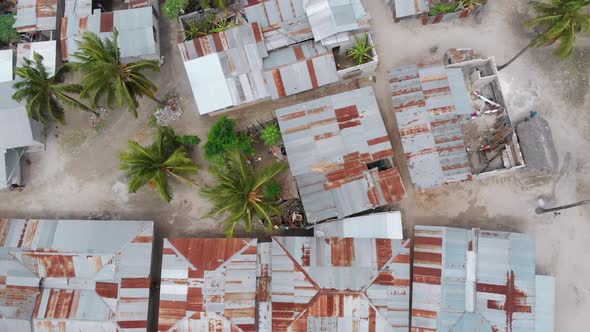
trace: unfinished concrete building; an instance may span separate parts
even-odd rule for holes
[[[446,53],[442,60],[418,65],[411,65],[394,68],[389,71],[389,79],[393,105],[405,154],[407,159],[413,184],[419,188],[429,188],[451,183],[471,180],[475,176],[481,176],[522,167],[524,163],[512,121],[502,93],[493,58],[483,59],[477,57],[471,49],[458,50],[454,49]]]

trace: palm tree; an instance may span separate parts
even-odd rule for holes
[[[590,0],[551,0],[547,2],[532,1],[532,6],[540,15],[540,16],[525,23],[529,27],[537,28],[543,33],[534,39],[522,50],[504,65],[498,67],[499,71],[508,66],[529,48],[533,47],[537,48],[553,44],[555,41],[560,40],[560,44],[558,48],[555,52],[556,55],[563,58],[569,57],[572,53],[575,43],[576,34],[583,32],[590,32],[590,15],[587,11],[587,6],[590,5]]]
[[[125,171],[127,176],[131,177],[129,184],[129,192],[134,193],[143,186],[147,184],[156,189],[160,195],[162,199],[168,202],[172,199],[171,189],[168,182],[168,177],[171,176],[177,179],[190,184],[197,184],[186,178],[185,175],[196,173],[200,167],[192,161],[185,146],[180,143],[173,130],[168,127],[160,127],[157,133],[153,144],[145,147],[134,141],[128,141],[128,150],[120,154],[121,165],[120,168]]]
[[[82,89],[81,85],[60,83],[62,73],[65,67],[58,68],[53,76],[50,76],[42,62],[44,57],[35,52],[33,57],[33,61],[27,58],[23,58],[24,64],[15,71],[16,75],[22,79],[13,84],[14,89],[16,90],[12,97],[15,100],[21,102],[25,99],[27,113],[30,118],[46,123],[52,118],[63,124],[65,120],[63,105],[67,105],[98,115],[94,110],[67,94],[69,93],[80,93]]]
[[[97,105],[101,97],[106,96],[110,108],[115,101],[120,108],[125,104],[136,118],[137,117],[138,99],[145,96],[160,104],[164,104],[154,96],[157,90],[156,85],[143,75],[142,71],[146,70],[159,71],[159,62],[154,60],[143,60],[125,64],[121,63],[121,56],[117,41],[118,33],[115,28],[112,37],[103,40],[97,35],[91,32],[85,32],[78,44],[79,50],[72,55],[79,61],[69,64],[74,68],[82,72],[81,84],[83,88],[80,95],[84,98],[89,98],[93,106]]]
[[[217,181],[217,185],[201,188],[201,194],[213,203],[213,207],[207,216],[226,215],[226,233],[227,237],[233,237],[236,226],[242,219],[245,223],[246,231],[251,232],[253,228],[253,220],[257,218],[263,221],[269,230],[272,229],[271,215],[280,213],[275,201],[264,196],[264,188],[273,181],[275,177],[287,169],[287,163],[274,163],[256,172],[246,161],[245,155],[236,150],[231,150],[228,155],[226,170],[216,168],[212,170],[213,174]]]

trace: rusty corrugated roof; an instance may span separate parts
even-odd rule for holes
[[[13,27],[19,32],[29,32],[40,31],[55,30],[57,21],[57,0],[18,0],[16,8],[16,21]]]
[[[30,331],[31,323],[37,331],[54,331],[54,326],[60,326],[65,330],[99,331],[132,328],[145,331],[147,327],[153,223],[148,221],[79,221],[57,220],[16,220],[0,219],[0,303],[2,314],[0,326],[10,327],[12,331]]]
[[[535,298],[553,290],[549,288],[540,288],[536,286],[535,265],[535,241],[525,234],[460,229],[444,227],[422,226],[415,226],[414,233],[413,289],[412,302],[412,331],[448,331],[448,327],[454,326],[459,331],[497,331],[514,332],[535,330],[536,319],[546,319],[545,315],[553,315],[553,309],[547,310],[549,301],[544,301],[542,314],[537,313]]]
[[[270,94],[271,98],[276,99],[292,95],[313,89],[339,81],[334,58],[332,52],[320,44],[312,41],[308,41],[299,44],[269,52],[268,57],[263,59],[264,71],[264,76],[267,88]]]
[[[162,281],[160,293],[159,331],[217,330],[270,331],[299,331],[329,325],[331,330],[346,331],[354,326],[373,327],[378,331],[407,331],[409,324],[409,280],[410,240],[348,238],[274,237],[272,242],[260,243],[253,239],[164,239]]]
[[[307,217],[308,222],[313,223],[332,218],[341,218],[400,200],[405,196],[405,190],[398,170],[393,163],[393,150],[380,113],[372,86],[316,99],[277,110],[277,117],[286,149],[291,172],[295,178]]]
[[[463,72],[460,68],[445,68],[442,62],[421,65],[412,65],[394,68],[389,71],[389,80],[394,112],[396,116],[399,131],[409,168],[412,181],[417,188],[428,188],[450,183],[472,180],[472,176],[462,132],[460,116],[473,112],[467,92]]]
[[[207,327],[214,321],[228,329],[236,327],[244,331],[254,331],[256,315],[257,265],[257,242],[252,239],[186,239],[173,238],[164,240],[163,258],[160,293],[159,331],[186,331],[188,326],[199,326],[198,330],[210,330]]]

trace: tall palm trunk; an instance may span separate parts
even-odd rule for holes
[[[497,71],[500,71],[505,68],[511,64],[518,58],[527,50],[530,48],[530,44],[526,44],[528,45],[520,51],[507,62],[504,64],[500,66],[497,66]]]
[[[545,208],[539,207],[534,211],[538,214],[542,214],[544,213],[557,211],[567,209],[578,206],[588,204],[590,204],[590,200],[585,200],[566,205],[556,207],[552,208]]]

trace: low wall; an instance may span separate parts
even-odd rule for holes
[[[378,56],[375,48],[372,48],[372,54],[373,60],[369,62],[359,65],[347,68],[340,70],[336,70],[340,80],[344,80],[348,79],[355,78],[372,75],[376,71],[378,64]],[[374,45],[371,34],[367,33],[370,45]]]
[[[467,17],[473,15],[478,15],[479,13],[486,4],[481,4],[481,5],[473,7],[450,13],[442,14],[435,16],[430,16],[426,12],[422,18],[423,25],[436,24],[436,23],[452,21],[453,20]]]

